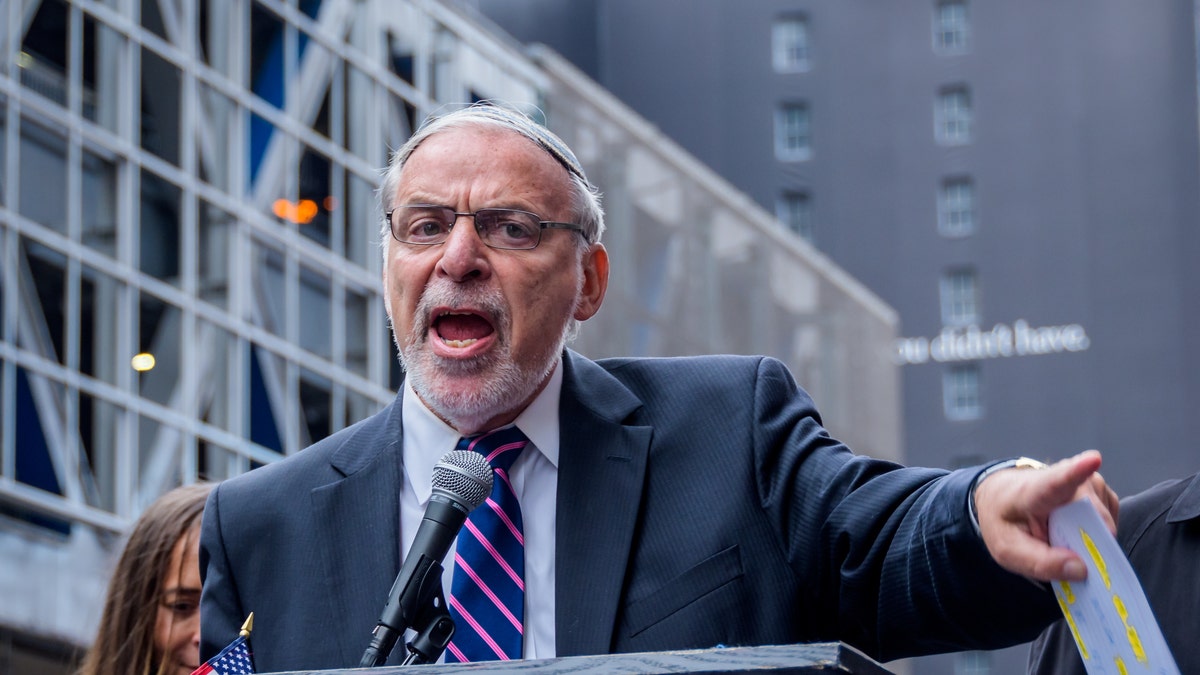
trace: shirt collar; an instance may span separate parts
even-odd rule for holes
[[[1171,523],[1182,522],[1200,517],[1200,472],[1193,477],[1188,485],[1175,501],[1167,516],[1167,522]]]
[[[407,481],[419,503],[423,504],[429,499],[432,489],[432,474],[435,464],[448,452],[455,448],[461,435],[426,407],[413,390],[409,379],[405,378],[403,389],[402,415],[403,433],[403,460]],[[554,466],[558,467],[559,451],[559,421],[558,414],[563,378],[563,364],[559,358],[546,385],[530,404],[519,414],[514,423],[530,440],[533,446]]]

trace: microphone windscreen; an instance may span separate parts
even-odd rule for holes
[[[480,453],[467,450],[454,450],[449,452],[435,465],[432,476],[432,485],[433,489],[444,493],[467,506],[470,511],[482,504],[491,493],[493,484],[493,471],[491,466]]]

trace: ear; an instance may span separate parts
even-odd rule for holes
[[[587,320],[596,314],[604,299],[608,283],[609,267],[609,262],[606,249],[601,243],[591,245],[583,257],[582,264],[583,282],[579,301],[575,309],[574,318],[581,321]]]

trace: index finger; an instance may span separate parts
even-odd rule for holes
[[[1036,477],[1030,477],[1038,482],[1033,492],[1030,504],[1035,513],[1048,514],[1057,507],[1075,500],[1083,486],[1096,474],[1101,464],[1101,454],[1095,450],[1087,450],[1072,457],[1061,460],[1041,471],[1036,472]],[[1104,513],[1108,509],[1099,509]]]

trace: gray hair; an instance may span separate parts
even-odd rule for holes
[[[604,217],[599,190],[588,181],[578,160],[566,144],[556,135],[521,112],[483,101],[440,116],[430,116],[404,144],[393,153],[379,189],[378,198],[382,213],[386,213],[392,208],[404,166],[417,147],[428,138],[444,130],[474,126],[488,126],[516,133],[534,142],[563,166],[569,173],[573,221],[583,228],[583,236],[587,244],[599,243],[605,228]],[[390,237],[390,227],[385,218],[380,233],[380,244],[386,250]]]

